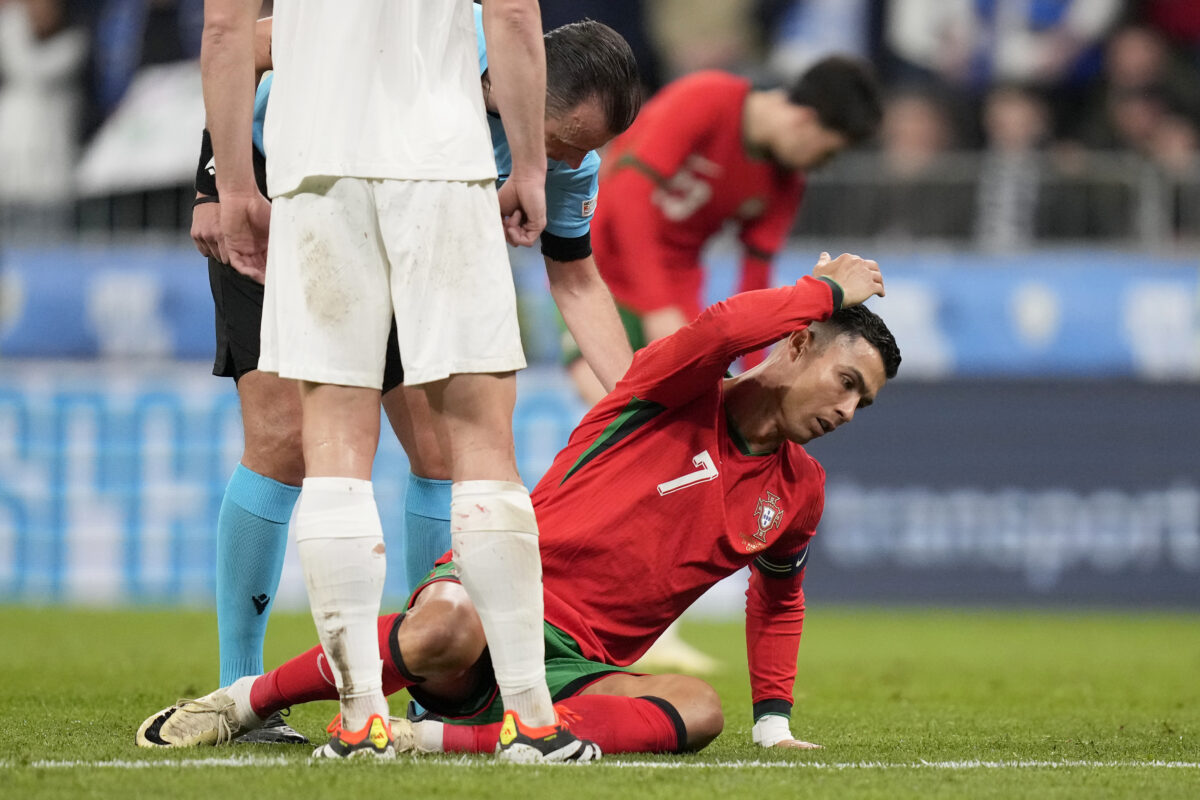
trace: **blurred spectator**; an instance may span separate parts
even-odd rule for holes
[[[882,74],[890,74],[897,84],[958,84],[964,81],[971,58],[972,16],[972,0],[884,0],[886,8],[884,37],[888,52],[894,61]]]
[[[1176,171],[1184,164],[1190,164],[1187,142],[1195,140],[1195,121],[1200,113],[1200,79],[1194,69],[1178,62],[1161,33],[1147,26],[1129,25],[1117,31],[1106,46],[1103,76],[1092,86],[1079,122],[1071,137],[1094,149],[1129,149],[1148,157],[1170,171]]]
[[[87,54],[87,36],[85,30],[71,26],[61,0],[0,0],[0,208],[10,224],[60,227],[68,219],[73,191],[72,175],[78,149],[81,93],[80,78]]]
[[[203,24],[203,0],[102,0],[94,7],[93,36],[93,121],[98,124],[120,101],[138,69],[145,65],[198,58]]]
[[[946,156],[957,144],[949,113],[940,100],[928,92],[908,90],[893,96],[886,106],[881,134],[882,173],[876,178],[882,183],[871,197],[872,213],[868,231],[892,239],[966,237],[971,230],[972,218],[971,186],[964,171],[955,169]]]
[[[989,92],[984,102],[983,123],[986,147],[981,159],[977,188],[975,232],[977,244],[985,249],[999,251],[1027,248],[1033,244],[1040,186],[1041,158],[1040,152],[1049,132],[1049,112],[1043,100],[1030,90],[1015,85],[996,87]]]
[[[540,0],[543,29],[548,31],[566,24],[586,19],[592,19],[609,25],[626,39],[634,53],[647,97],[662,85],[660,59],[650,33],[646,0]]]
[[[1194,65],[1200,68],[1200,3],[1193,0],[1141,0],[1140,4],[1141,14],[1145,21],[1164,35],[1172,42],[1187,50]]]
[[[697,2],[693,0],[657,0],[648,4],[651,25],[662,57],[665,80],[670,80],[685,74],[706,69],[720,69],[743,74],[756,71],[759,60],[756,37],[752,22],[753,0],[721,0],[717,2]]]
[[[755,14],[765,47],[766,69],[786,80],[798,75],[821,58],[837,53],[850,55],[872,61],[877,48],[882,11],[881,4],[872,0],[757,0]]]
[[[1074,81],[1090,69],[1086,62],[1097,53],[1104,36],[1122,11],[1122,0],[889,0],[886,38],[894,54],[917,69],[951,84],[966,85],[978,93],[997,83],[1023,83],[1048,86]]]
[[[886,0],[885,41],[891,63],[885,69],[902,84],[917,82],[935,86],[947,93],[964,141],[975,140],[981,101],[992,85],[1021,84],[1063,94],[1068,97],[1098,71],[1103,38],[1122,12],[1122,0]]]

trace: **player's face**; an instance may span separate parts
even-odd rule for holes
[[[548,116],[545,122],[546,148],[548,158],[568,164],[572,168],[578,168],[589,151],[599,149],[613,137],[606,127],[604,113],[597,100],[588,100],[562,115]]]
[[[824,165],[849,145],[843,134],[825,127],[814,111],[805,107],[792,107],[790,116],[780,128],[771,148],[773,158],[786,168],[799,171],[809,171]]]
[[[802,444],[821,436],[852,420],[856,411],[871,404],[886,380],[883,362],[878,350],[866,340],[856,335],[842,334],[823,348],[814,348],[810,341],[808,348],[794,363],[793,379],[782,400],[782,416],[788,439]]]

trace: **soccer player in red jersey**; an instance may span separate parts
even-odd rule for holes
[[[705,311],[695,322],[640,352],[616,389],[586,415],[532,495],[541,528],[547,681],[563,717],[579,716],[571,730],[609,752],[668,752],[700,749],[719,734],[723,725],[720,701],[712,687],[695,676],[637,674],[627,669],[704,590],[745,566],[751,566],[746,632],[756,742],[764,746],[813,747],[793,737],[789,724],[804,608],[803,580],[808,546],[824,508],[824,472],[801,445],[850,421],[898,370],[900,352],[882,320],[858,304],[885,291],[877,263],[846,254],[832,260],[824,253],[813,274],[794,285],[740,294]],[[520,732],[504,726],[481,623],[447,556],[414,592],[406,612],[379,619],[384,691],[406,688],[426,708],[446,719],[417,719],[408,730],[394,722],[398,745],[425,751],[490,752]],[[174,705],[146,719],[136,737],[143,747],[220,744],[291,704],[338,696],[319,646],[259,678],[246,677],[201,699]],[[731,379],[724,376],[734,358],[782,339],[763,363]]]
[[[736,226],[742,249],[740,292],[768,287],[771,260],[785,241],[803,197],[806,171],[818,167],[849,146],[872,136],[882,116],[879,88],[864,65],[836,55],[816,63],[788,89],[755,90],[747,79],[717,71],[695,72],[668,85],[644,106],[633,126],[609,145],[601,170],[600,191],[604,199],[591,225],[596,263],[619,307],[634,350],[673,332],[697,316],[702,308],[701,249],[730,222]],[[594,405],[605,393],[586,363],[577,354],[568,339],[564,354],[574,381],[584,399]]]

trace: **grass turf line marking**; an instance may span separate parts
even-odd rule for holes
[[[682,762],[644,762],[610,759],[601,761],[588,768],[707,769],[780,768],[836,771],[855,770],[903,770],[912,769],[955,770],[990,769],[1061,769],[1065,768],[1114,769],[1152,768],[1157,769],[1200,769],[1200,762],[1152,761],[1086,761],[1082,760],[1048,761],[1025,760],[989,761],[843,762],[729,761],[707,763],[690,761]],[[76,760],[45,760],[32,762],[26,766],[35,769],[67,769],[90,768],[123,769],[234,767],[271,767],[300,765],[306,762],[280,757],[240,757],[154,760],[110,760],[93,762]],[[495,761],[437,758],[425,763],[459,766],[488,767]],[[0,767],[12,769],[22,766],[2,760]],[[412,763],[407,758],[396,763]]]

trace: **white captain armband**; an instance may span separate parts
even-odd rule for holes
[[[790,718],[776,714],[768,714],[759,718],[755,723],[752,730],[752,736],[754,743],[764,747],[772,747],[780,742],[794,739],[790,729]]]

